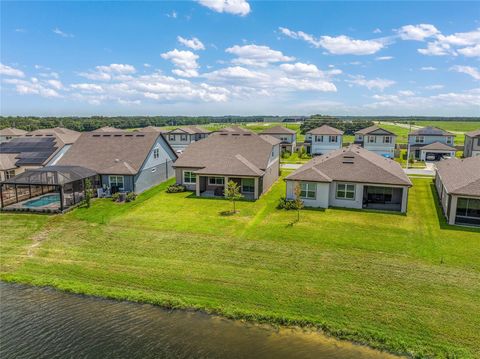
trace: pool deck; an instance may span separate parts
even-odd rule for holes
[[[5,210],[22,209],[27,209],[31,211],[41,211],[46,209],[53,210],[60,210],[60,202],[59,200],[45,205],[39,206],[25,206],[26,202],[42,198],[43,197],[52,195],[52,193],[48,193],[37,197],[33,197],[5,207]]]

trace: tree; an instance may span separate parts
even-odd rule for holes
[[[89,208],[90,208],[90,204],[93,193],[92,185],[90,179],[86,179],[85,182],[85,199],[86,207]]]
[[[300,218],[300,211],[304,206],[304,204],[302,200],[301,199],[301,187],[299,183],[296,183],[294,189],[294,194],[295,198],[294,200],[295,204],[295,208],[297,211],[297,222],[299,222]]]
[[[240,199],[244,197],[243,196],[240,191],[240,187],[236,182],[229,180],[231,181],[228,181],[227,185],[224,191],[224,197],[232,202],[233,206],[233,212],[231,213],[236,213],[236,211],[235,202]]]

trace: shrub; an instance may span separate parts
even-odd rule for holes
[[[126,202],[130,202],[135,200],[137,196],[137,194],[133,192],[128,192],[126,195],[126,199],[125,197]]]
[[[281,157],[287,159],[285,158],[289,158],[291,156],[291,152],[286,150],[284,152],[283,150]]]
[[[117,192],[113,194],[112,195],[111,197],[113,202],[118,202],[120,200],[120,196],[121,196],[119,192]]]
[[[173,184],[168,187],[166,191],[168,193],[175,193],[184,192],[186,191],[186,187],[180,184]]]
[[[277,209],[293,210],[297,210],[299,208],[297,208],[298,206],[295,200],[289,200],[284,197],[281,197],[277,205]]]

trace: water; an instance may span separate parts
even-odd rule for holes
[[[270,327],[246,324],[196,312],[180,311],[170,312],[154,306],[106,300],[69,294],[49,289],[0,283],[1,305],[0,357],[4,359],[11,358],[204,358],[330,358],[394,358],[390,355],[359,346],[334,340],[320,334],[291,329],[276,330]]]
[[[51,194],[49,195],[45,195],[39,198],[28,201],[23,204],[24,207],[39,207],[43,206],[60,201],[60,197],[59,194]]]

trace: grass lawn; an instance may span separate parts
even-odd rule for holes
[[[300,222],[292,225],[297,213],[274,209],[278,199],[286,191],[282,180],[257,202],[238,202],[239,213],[232,216],[220,215],[231,206],[224,200],[195,198],[191,193],[166,194],[164,184],[146,192],[130,204],[117,204],[107,200],[95,200],[90,209],[81,208],[60,216],[1,214],[1,279],[56,287],[68,291],[184,308],[195,308],[232,317],[283,324],[313,325],[335,336],[418,357],[480,357],[480,230],[448,226],[438,211],[431,179],[415,178],[410,194],[408,215],[336,209],[302,211]]]
[[[294,152],[287,158],[281,157],[280,161],[281,161],[282,164],[287,164],[285,163],[292,164],[303,164],[309,162],[311,159],[311,157],[305,158],[300,158],[298,152]]]

